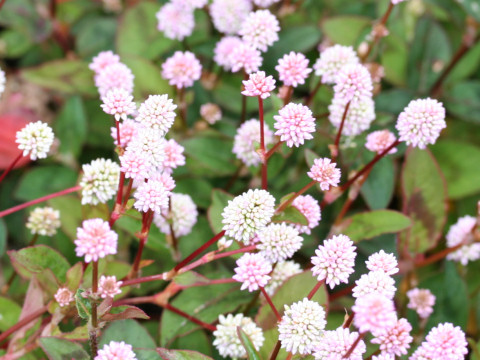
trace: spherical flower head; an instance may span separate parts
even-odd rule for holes
[[[331,163],[331,159],[327,158],[321,158],[319,159],[315,159],[313,165],[308,173],[307,172],[308,176],[319,183],[320,189],[324,191],[328,191],[332,187],[337,187],[340,181],[341,173],[340,168],[336,168],[336,163]]]
[[[426,98],[428,99],[419,99],[411,101],[399,116],[396,124],[396,128],[399,133],[399,140],[404,141],[409,145],[423,149],[429,144],[434,144],[440,134],[441,130],[446,127],[445,116],[445,110],[442,104],[434,99]]]
[[[222,214],[223,230],[225,230],[225,235],[239,241],[243,241],[247,246],[256,233],[260,231],[270,222],[274,212],[275,198],[265,190],[254,189],[256,190],[251,189],[229,201]]]
[[[232,55],[235,49],[243,44],[242,40],[238,37],[234,36],[225,36],[219,41],[217,43],[214,50],[214,60],[218,65],[223,67],[227,71],[231,70],[235,61]]]
[[[253,3],[257,6],[262,8],[266,8],[269,7],[275,3],[277,3],[281,0],[253,0]]]
[[[373,355],[371,360],[395,360],[395,358],[394,356],[387,353],[381,353],[378,355]]]
[[[99,53],[98,54],[98,55],[93,58],[91,63],[89,64],[89,68],[95,72],[97,74],[98,74],[104,69],[108,66],[113,64],[120,63],[120,59],[119,55],[116,54],[111,51],[103,51]]]
[[[56,300],[60,307],[64,307],[69,305],[69,304],[75,300],[74,295],[74,293],[67,288],[63,287],[58,289],[54,296],[55,300]]]
[[[447,259],[450,260],[459,262],[466,266],[469,261],[474,261],[480,259],[480,243],[474,243],[473,231],[476,226],[477,222],[476,218],[469,216],[460,217],[455,224],[451,226],[446,236],[447,243],[447,247],[451,248],[463,243],[466,245],[460,247],[459,249],[447,255]]]
[[[370,255],[366,263],[367,268],[371,271],[383,271],[385,274],[390,275],[396,274],[399,270],[398,267],[398,263],[396,257],[392,254],[388,254],[383,251],[385,250],[381,250],[371,255]]]
[[[241,358],[248,356],[245,349],[237,333],[237,327],[240,327],[248,336],[257,350],[261,348],[264,342],[263,330],[255,324],[251,318],[247,317],[240,313],[235,315],[229,314],[225,317],[224,315],[219,315],[219,323],[213,333],[214,338],[213,345],[215,346],[222,357]]]
[[[185,165],[185,156],[183,155],[184,147],[178,144],[175,140],[171,139],[166,141],[164,146],[165,158],[161,166],[160,165],[160,170],[168,173],[172,173],[175,168]]]
[[[102,349],[98,350],[98,355],[93,360],[137,360],[136,356],[132,349],[132,346],[123,342],[110,341],[110,343],[104,345]]]
[[[147,100],[141,104],[138,113],[136,117],[136,121],[148,128],[158,129],[160,136],[164,136],[173,124],[176,116],[175,111],[177,105],[173,104],[173,100],[168,98],[168,95],[150,95]]]
[[[406,355],[411,343],[413,339],[410,333],[412,331],[412,327],[409,322],[405,318],[401,318],[392,326],[388,327],[376,332],[375,337],[371,342],[374,344],[379,344],[381,351],[389,354],[399,356]]]
[[[210,6],[210,13],[214,26],[219,32],[231,35],[237,34],[240,29],[243,22],[251,11],[252,5],[250,0],[238,0],[234,1],[228,0],[213,0]]]
[[[425,319],[429,317],[432,313],[436,298],[429,289],[423,289],[415,288],[407,291],[407,296],[409,300],[407,307],[416,311],[421,319]]]
[[[321,76],[321,82],[327,84],[335,84],[338,73],[345,65],[352,64],[359,64],[359,59],[356,53],[351,46],[334,45],[323,50],[313,67],[317,76]]]
[[[166,234],[170,234],[170,226],[172,226],[175,237],[179,237],[187,235],[191,232],[194,225],[196,224],[198,215],[197,207],[190,196],[186,194],[176,193],[172,193],[170,197],[171,205],[171,209],[165,209],[160,213],[156,213],[154,217],[154,222],[161,232]]]
[[[293,261],[288,260],[290,261],[278,262],[270,275],[271,279],[265,287],[265,291],[266,291],[268,295],[273,296],[278,287],[282,285],[287,279],[293,276],[302,272],[302,270],[299,264]]]
[[[141,128],[132,138],[128,145],[126,150],[135,153],[140,153],[144,156],[148,158],[151,166],[153,167],[157,167],[161,166],[165,159],[165,141],[160,129],[153,129]]]
[[[101,297],[102,298],[112,298],[122,292],[120,287],[124,283],[121,281],[117,281],[116,277],[114,276],[104,276],[102,275],[99,280],[98,290]]]
[[[137,122],[128,118],[122,122],[117,125],[119,125],[120,139],[120,146],[124,148],[128,145],[132,138],[137,134],[139,129],[142,126]],[[111,135],[114,140],[114,144],[118,146],[117,135],[117,131],[116,127],[111,127]]]
[[[307,355],[312,353],[321,340],[326,323],[325,318],[325,312],[322,306],[316,302],[304,298],[304,299],[289,306],[285,304],[285,310],[281,321],[278,327],[279,333],[279,339],[281,342],[281,347],[293,354]]]
[[[308,225],[304,225],[296,224],[295,226],[300,233],[311,234],[311,229],[313,229],[318,225],[321,218],[321,211],[320,206],[317,200],[310,195],[301,195],[296,197],[292,204],[296,208],[305,216],[308,222]]]
[[[79,257],[85,256],[84,262],[88,263],[92,261],[96,261],[109,255],[113,255],[117,253],[117,247],[118,235],[110,229],[109,223],[99,218],[82,221],[82,227],[77,228],[77,238],[74,242],[76,246],[76,255]]]
[[[120,168],[118,164],[109,159],[100,158],[93,161],[89,164],[82,165],[83,175],[80,181],[80,185],[82,188],[82,205],[89,204],[96,205],[99,203],[105,203],[112,198],[116,194],[120,172]]]
[[[51,128],[47,124],[40,121],[29,123],[16,133],[16,142],[18,145],[19,150],[23,151],[23,156],[30,155],[30,160],[35,160],[43,158],[46,158],[54,139],[54,134]]]
[[[36,207],[30,214],[27,221],[26,226],[30,230],[32,234],[36,234],[44,236],[52,236],[57,233],[57,229],[61,226],[60,217],[60,212],[50,207]]]
[[[150,162],[147,156],[142,153],[134,152],[130,150],[126,150],[123,155],[119,157],[121,166],[120,169],[121,172],[125,173],[125,178],[129,178],[139,181],[143,180],[148,177],[151,170]]]
[[[256,166],[261,163],[261,159],[256,150],[259,146],[260,142],[260,122],[255,119],[251,119],[242,124],[238,129],[234,139],[233,153],[244,163],[248,166]],[[264,123],[264,137],[265,145],[271,144],[273,141],[273,133],[270,129],[267,124]]]
[[[348,358],[343,358],[346,354],[351,346],[360,335],[356,332],[350,332],[348,328],[339,327],[335,330],[329,331],[324,331],[322,339],[318,343],[314,350],[313,356],[314,356],[316,360],[340,360],[344,359],[349,360],[363,360],[363,355],[366,351],[366,346],[363,340],[360,340],[351,354]]]
[[[103,104],[101,106],[104,112],[111,115],[114,115],[116,121],[119,121],[121,119],[126,120],[128,115],[134,113],[136,109],[136,105],[133,101],[133,96],[123,88],[113,88],[107,92],[105,96],[102,97]]]
[[[207,6],[208,0],[172,0],[171,2],[177,5],[182,6],[185,8],[194,9],[201,8],[205,7],[206,4]]]
[[[266,286],[270,278],[269,274],[272,270],[272,266],[262,254],[258,253],[253,254],[251,253],[246,253],[236,261],[237,266],[234,270],[235,274],[232,279],[242,283],[241,290],[248,289],[249,292],[255,291]]]
[[[392,300],[378,293],[371,293],[364,296],[358,297],[355,302],[355,304],[352,308],[352,310],[355,314],[353,322],[362,334],[369,331],[375,334],[376,332],[394,325],[397,321],[397,317]]]
[[[254,73],[250,74],[249,79],[243,81],[243,86],[244,84],[245,90],[241,93],[246,96],[255,96],[253,97],[260,96],[263,100],[271,96],[270,92],[275,89],[275,81],[272,76],[266,77],[265,72],[261,71]]]
[[[250,74],[258,71],[260,66],[262,65],[263,59],[259,50],[256,49],[252,46],[243,42],[234,48],[231,55],[231,59],[232,63],[231,70],[233,72],[237,72],[243,68],[246,73]]]
[[[257,234],[258,242],[257,247],[262,255],[270,262],[273,263],[280,262],[292,257],[294,253],[300,249],[303,243],[303,239],[296,228],[285,223],[279,224],[270,224]]]
[[[276,17],[268,10],[258,10],[249,14],[242,24],[238,34],[241,36],[244,42],[263,52],[267,51],[268,47],[278,40],[278,33],[280,29],[279,23]]]
[[[353,289],[353,297],[361,297],[368,294],[373,293],[380,294],[392,300],[396,291],[395,282],[393,278],[388,275],[382,270],[378,270],[376,271],[371,271],[368,273],[361,276],[359,280],[355,281],[356,285]]]
[[[373,88],[372,79],[370,73],[366,67],[360,64],[349,64],[342,67],[336,78],[336,83],[334,87],[334,91],[335,97],[344,101],[345,103],[350,102],[354,103],[363,100],[363,98],[371,98]]]
[[[193,86],[194,81],[199,80],[201,75],[202,67],[200,63],[193,53],[186,51],[187,52],[176,51],[173,56],[167,59],[162,65],[162,78],[169,80],[169,84],[178,88],[184,88]]]
[[[317,280],[320,281],[325,280],[326,285],[327,284],[332,288],[342,282],[347,283],[349,275],[354,272],[354,268],[356,253],[356,248],[348,236],[340,234],[341,235],[335,235],[330,239],[325,240],[318,248],[315,252],[316,256],[313,256],[311,260],[313,266],[312,269],[313,276],[317,276]]]
[[[175,188],[176,184],[174,179],[173,178],[169,173],[165,172],[161,172],[157,171],[158,172],[151,173],[149,177],[152,181],[156,181],[160,182],[164,186],[167,191],[171,191]]]
[[[312,139],[315,131],[315,120],[310,109],[306,105],[290,103],[279,110],[279,115],[274,116],[275,121],[274,128],[278,130],[274,134],[280,137],[280,141],[285,141],[288,147],[290,147],[303,145],[305,140]]]
[[[374,101],[369,97],[364,97],[355,102],[351,102],[345,117],[342,133],[347,136],[355,136],[370,128],[371,124],[376,119]],[[329,112],[329,121],[335,128],[339,128],[348,102],[341,97],[335,96],[328,108]]]
[[[95,77],[95,84],[99,91],[101,97],[105,96],[109,91],[116,88],[120,88],[126,91],[131,94],[133,92],[134,82],[134,76],[130,69],[126,65],[122,63],[114,63],[107,66],[98,73]]]
[[[160,8],[160,10],[155,14],[158,22],[157,29],[163,33],[165,37],[175,40],[182,40],[192,34],[195,24],[193,10],[182,6],[176,2],[168,2]]]
[[[162,182],[149,179],[149,181],[140,185],[134,194],[135,201],[134,206],[138,211],[142,212],[146,212],[150,210],[156,213],[160,213],[163,209],[168,209],[169,203],[169,197],[171,192],[166,189]]]
[[[218,121],[222,118],[222,112],[219,106],[215,104],[211,103],[205,103],[207,104],[203,104],[200,108],[200,113],[201,117],[205,120],[211,125],[215,124]]]
[[[2,95],[5,90],[6,81],[6,77],[5,73],[1,68],[0,70],[0,96]]]
[[[366,141],[365,147],[369,150],[378,154],[383,152],[397,140],[394,134],[388,130],[378,130],[380,131],[375,131],[371,133],[367,136]],[[392,148],[387,154],[392,154],[397,152],[397,148]]]
[[[279,78],[285,85],[289,86],[296,87],[300,84],[304,84],[305,80],[309,75],[312,70],[311,68],[308,68],[309,60],[301,53],[296,53],[292,51],[288,54],[284,54],[283,58],[279,59],[278,64],[275,68],[279,74]]]
[[[467,343],[465,333],[458,326],[454,327],[451,323],[442,323],[436,327],[432,328],[426,337],[426,339],[410,358],[412,360],[463,360],[468,352],[467,347]]]

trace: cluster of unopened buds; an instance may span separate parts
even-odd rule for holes
[[[341,136],[354,137],[368,130],[375,119],[374,87],[376,80],[352,47],[333,45],[323,50],[312,68],[304,54],[292,51],[279,58],[273,75],[261,70],[264,53],[279,39],[280,21],[266,8],[279,1],[271,0],[253,0],[259,10],[253,11],[251,0],[214,0],[209,9],[214,27],[224,35],[214,48],[214,62],[226,71],[245,73],[240,94],[258,99],[259,118],[245,121],[239,126],[233,140],[233,152],[244,165],[253,168],[260,167],[261,189],[250,189],[229,201],[222,214],[222,231],[169,272],[156,279],[168,280],[192,266],[191,261],[211,244],[218,243],[218,250],[205,261],[215,260],[236,241],[242,255],[237,261],[232,280],[241,283],[241,291],[259,291],[277,319],[278,343],[273,351],[272,360],[281,348],[292,355],[311,355],[316,359],[363,359],[367,351],[366,341],[378,346],[371,360],[391,360],[408,354],[413,342],[412,325],[399,314],[400,306],[393,301],[397,289],[395,279],[399,267],[395,256],[382,250],[371,255],[365,265],[368,271],[359,278],[351,290],[354,301],[343,324],[335,330],[327,330],[326,309],[315,296],[322,285],[333,289],[342,283],[347,284],[355,269],[356,247],[349,237],[341,233],[333,234],[316,249],[307,269],[318,283],[311,289],[306,289],[303,300],[277,308],[271,298],[287,279],[304,271],[292,258],[304,244],[302,234],[309,234],[320,224],[323,208],[361,179],[384,156],[395,153],[400,143],[422,149],[435,142],[446,125],[444,107],[439,101],[429,98],[412,100],[399,115],[395,125],[398,135],[387,129],[372,131],[366,138],[365,148],[377,154],[370,163],[341,185],[342,173],[338,164]],[[121,286],[134,284],[140,273],[141,255],[152,224],[169,236],[175,251],[178,238],[189,234],[198,220],[197,206],[189,195],[176,192],[174,170],[186,164],[184,149],[169,133],[178,115],[186,125],[184,91],[202,76],[202,64],[192,52],[177,51],[163,63],[161,75],[177,90],[178,104],[166,94],[153,94],[139,104],[133,99],[134,75],[115,52],[105,51],[94,57],[90,65],[102,103],[102,110],[113,117],[112,138],[118,154],[118,161],[100,158],[83,165],[79,184],[71,191],[81,191],[81,205],[104,204],[113,199],[115,203],[108,221],[98,218],[86,219],[78,229],[74,241],[76,255],[93,267],[91,288],[81,290],[62,285],[53,297],[63,312],[73,308],[78,296],[91,301],[94,315],[98,304],[121,294]],[[320,83],[331,88],[333,95],[327,116],[337,135],[328,156],[314,159],[307,174],[312,181],[276,205],[276,199],[268,190],[268,160],[281,147],[298,148],[314,138],[317,120],[309,106],[310,99],[304,102],[292,101],[295,89],[311,76],[317,76]],[[121,281],[107,273],[98,274],[98,260],[117,254],[118,235],[113,229],[116,221],[132,208],[142,215],[138,252],[130,274]],[[213,329],[214,345],[222,357],[242,358],[248,355],[237,331],[240,327],[258,350],[265,341],[263,331],[252,318],[239,314],[221,314]],[[462,360],[467,353],[467,343],[464,331],[450,323],[441,323],[431,329],[422,343],[410,356],[411,360]],[[158,28],[168,38],[181,40],[190,35],[194,27],[194,10],[206,6],[206,1],[171,0],[157,12]],[[447,248],[455,248],[446,258],[465,264],[480,258],[480,242],[476,242],[474,234],[479,221],[475,217],[464,216],[447,233]],[[16,135],[21,156],[29,155],[32,160],[46,158],[54,139],[53,131],[46,123],[30,123]],[[33,209],[27,224],[33,235],[53,236],[61,223],[59,211],[47,207]],[[416,311],[423,325],[434,311],[435,297],[428,289],[412,288],[407,293],[408,301],[405,306]],[[131,345],[112,341],[97,352],[96,360],[136,359]],[[264,121],[264,102],[273,95],[283,100],[283,105],[274,116],[273,130]],[[200,116],[212,126],[222,118],[220,106],[207,102],[200,110]],[[281,222],[277,216],[292,206],[306,219],[305,223]],[[325,195],[323,203],[304,192],[316,185]],[[97,330],[96,317],[90,330],[95,337]]]

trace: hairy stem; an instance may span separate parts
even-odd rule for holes
[[[0,218],[21,210],[30,206],[38,204],[48,200],[54,198],[68,194],[83,189],[78,185],[49,195],[15,206],[11,208],[4,210],[0,212]]]

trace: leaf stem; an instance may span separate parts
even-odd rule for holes
[[[196,324],[201,326],[206,329],[212,331],[212,332],[216,330],[216,326],[206,323],[192,316],[173,306],[168,303],[164,303],[166,304],[159,304],[160,306],[179,315]]]
[[[0,183],[2,182],[7,175],[14,167],[23,156],[23,152],[20,152],[19,154],[8,167],[2,174],[0,177]]]
[[[276,317],[278,322],[279,322],[283,319],[282,318],[272,301],[270,297],[267,292],[266,292],[264,287],[260,287],[260,289],[266,300]]]
[[[318,281],[314,287],[310,292],[308,295],[308,300],[311,300],[316,293],[324,283],[324,280],[320,280],[322,281]]]
[[[267,172],[268,166],[268,159],[265,155],[265,148],[264,125],[264,116],[263,99],[258,95],[259,110],[260,130],[260,150],[262,159],[261,170],[262,185],[262,189],[267,190],[268,188],[268,170]]]
[[[337,157],[339,152],[339,145],[341,136],[346,118],[351,102],[350,100],[346,105],[343,114],[341,122],[336,136],[334,145],[332,149],[332,160],[331,158],[332,163],[336,162]]]
[[[313,180],[288,199],[288,200],[279,205],[279,206],[276,211],[277,214],[280,213],[286,209],[297,197],[301,195],[317,183]]]
[[[10,335],[19,330],[25,326],[45,313],[48,309],[48,304],[21,319],[14,325],[2,333],[0,335],[0,343],[7,339]]]
[[[92,328],[89,333],[91,349],[92,357],[93,358],[97,357],[98,348],[97,331],[98,325],[97,302],[96,297],[98,290],[98,261],[94,261],[92,264],[92,293],[94,298],[91,301],[91,310],[92,308],[91,319]]]
[[[347,352],[343,357],[344,359],[348,359],[352,353],[355,349],[359,342],[365,337],[366,333],[360,333],[353,344],[351,346],[348,350]]]

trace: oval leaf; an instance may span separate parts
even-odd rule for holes
[[[40,345],[47,355],[50,360],[68,360],[73,359],[77,360],[90,359],[90,357],[88,354],[80,345],[68,340],[51,337],[44,337],[40,339]]]

